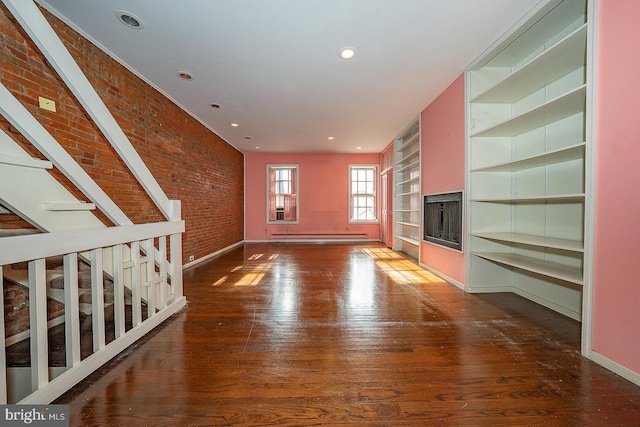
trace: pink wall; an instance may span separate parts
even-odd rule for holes
[[[599,0],[597,56],[596,178],[596,208],[593,338],[592,350],[640,374],[640,335],[637,330],[640,325],[640,288],[638,267],[636,263],[640,258],[640,198],[638,192],[640,181],[640,86],[637,81],[640,74],[640,56],[636,55],[640,39],[640,2],[636,0]]]
[[[245,239],[249,241],[254,240],[271,240],[274,233],[366,233],[368,239],[380,239],[380,224],[348,224],[348,164],[379,164],[380,154],[296,154],[274,153],[249,153],[245,156],[246,196],[246,216]],[[267,164],[299,164],[299,224],[266,224],[266,170]]]
[[[422,194],[428,194],[459,191],[464,189],[465,145],[464,76],[460,76],[432,103],[421,113]],[[458,252],[425,242],[421,242],[421,250],[420,261],[425,264],[463,284],[464,282],[464,257],[462,253]]]

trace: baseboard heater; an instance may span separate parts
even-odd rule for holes
[[[305,238],[328,239],[333,239],[356,238],[368,238],[368,233],[272,233],[271,236],[273,237],[286,238]]]

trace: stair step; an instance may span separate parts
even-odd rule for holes
[[[78,271],[78,285],[79,289],[91,289],[91,272],[88,270]],[[64,278],[62,275],[57,277],[52,277],[49,283],[50,289],[64,289]],[[113,290],[113,283],[110,279],[104,278],[104,286],[105,290]]]
[[[92,203],[88,203],[81,201],[76,202],[52,202],[43,204],[43,208],[48,211],[59,211],[57,212],[66,211],[88,211],[95,210],[96,206]]]
[[[41,233],[41,231],[36,229],[25,229],[22,228],[18,229],[0,229],[0,238],[5,237],[10,237],[24,235]]]
[[[62,367],[66,365],[65,354],[65,337],[64,324],[63,322],[48,329],[49,357],[49,367]],[[25,339],[21,341],[11,345],[6,348],[6,367],[13,367],[30,366],[30,353],[29,340]],[[81,348],[81,356],[84,360],[93,353],[92,342],[92,320],[91,316],[84,316],[80,318]],[[105,307],[106,340],[107,344],[115,339],[114,332],[115,330],[113,322],[113,305],[109,305]],[[131,305],[125,307],[126,328],[129,329],[133,327],[132,322]],[[147,307],[143,303],[142,310],[143,319],[147,317]]]
[[[0,164],[4,164],[9,165],[27,167],[41,169],[53,169],[53,164],[49,161],[39,159],[30,157],[15,156],[4,154],[0,154]]]
[[[14,336],[19,334],[29,329],[29,295],[28,290],[22,285],[6,281],[4,287],[5,301],[10,300],[14,302],[12,308],[5,310],[5,332],[7,340]],[[47,318],[51,320],[64,314],[64,304],[52,299],[48,299],[47,309],[48,313]]]
[[[78,200],[76,196],[47,170],[53,168],[52,162],[32,157],[12,136],[0,129],[0,190],[3,206],[26,221],[32,224],[37,224],[38,228],[49,232],[104,228],[105,224],[95,215],[91,211],[96,210],[96,204]],[[87,180],[83,185],[96,185],[91,179],[56,142],[52,137],[53,147],[58,148],[57,155],[65,159],[65,166],[73,168]],[[46,157],[53,158],[49,152]],[[43,129],[46,135],[51,136]],[[79,184],[72,179],[73,183]]]

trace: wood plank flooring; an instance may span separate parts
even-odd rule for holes
[[[640,426],[640,388],[580,356],[580,324],[512,294],[469,295],[417,267],[414,262],[377,244],[248,244],[185,271],[185,292],[189,301],[188,307],[55,402],[70,404],[71,426],[193,426],[216,425],[259,426],[271,425],[470,426]]]

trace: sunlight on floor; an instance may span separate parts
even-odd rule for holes
[[[400,254],[388,248],[366,248],[362,251],[377,261],[376,265],[390,277],[395,283],[402,284],[413,284],[440,283],[444,282],[442,279],[409,260]]]
[[[254,262],[261,259],[265,254],[260,253],[249,256],[246,264],[237,266],[230,271],[233,273],[240,273],[243,271],[248,271],[243,275],[230,286],[255,286],[259,284],[264,277],[267,271],[272,268],[274,264],[271,262]],[[225,275],[212,284],[212,286],[221,286],[234,278],[228,275]],[[279,254],[273,254],[268,257],[268,261],[273,261],[278,258]]]
[[[212,284],[213,287],[221,285],[227,281],[228,275],[225,275]]]

